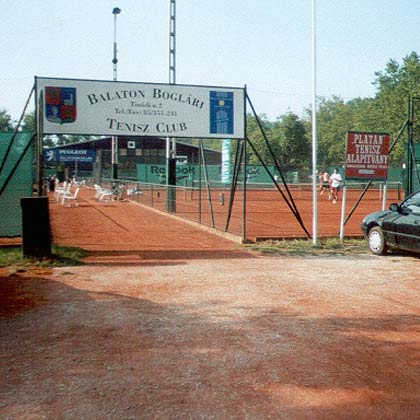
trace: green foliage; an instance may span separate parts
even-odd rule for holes
[[[14,121],[10,115],[8,114],[6,110],[0,110],[0,131],[10,131],[14,130],[17,125],[18,121]],[[26,131],[35,131],[35,117],[34,112],[30,112],[25,114],[23,120],[21,124],[20,129]]]
[[[277,255],[301,256],[338,255],[353,255],[368,254],[366,241],[362,239],[350,239],[342,241],[337,238],[330,238],[328,239],[320,240],[317,245],[314,245],[311,240],[302,239],[300,240],[272,240],[260,242],[256,244],[247,245],[247,248],[264,254]]]
[[[381,122],[386,131],[390,133],[392,137],[395,137],[407,119],[409,97],[420,97],[420,58],[417,52],[413,52],[404,58],[401,65],[394,59],[390,60],[383,71],[375,73],[376,77],[375,85],[377,88],[376,102],[381,114]],[[397,146],[391,158],[391,163],[401,162],[403,159],[403,143],[401,142]],[[417,121],[415,131],[419,132]]]
[[[22,263],[23,259],[22,255],[22,251],[20,247],[6,247],[4,248],[0,248],[0,267],[5,267],[17,264],[18,263]]]
[[[273,162],[268,148],[267,147],[262,133],[260,127],[260,125],[268,137],[271,130],[271,123],[264,114],[258,116],[258,120],[251,114],[247,114],[247,136],[257,150],[264,162]],[[253,151],[249,151],[248,158],[248,163],[253,164],[259,164],[261,163],[258,157]]]
[[[22,124],[22,130],[27,131],[35,131],[36,127],[35,126],[35,114],[34,112],[30,112],[30,113],[25,114]]]
[[[86,256],[86,252],[82,249],[73,247],[53,246],[51,258],[47,258],[40,260],[36,260],[25,258],[23,256],[21,247],[0,247],[0,267],[9,267],[11,266],[19,268],[24,268],[30,266],[52,267],[69,266],[79,265],[82,264],[82,259]]]
[[[0,110],[0,131],[9,131],[13,130],[13,124],[12,117],[5,111],[7,110]]]
[[[279,117],[272,127],[272,133],[277,141],[274,148],[282,167],[286,170],[291,170],[302,169],[309,166],[310,146],[304,123],[296,114],[290,112],[280,117]]]
[[[325,167],[335,166],[343,160],[345,152],[345,143],[346,133],[352,128],[352,116],[349,109],[341,98],[337,97],[333,97],[332,99],[328,100],[321,98],[317,115],[317,130],[319,160],[320,166]]]

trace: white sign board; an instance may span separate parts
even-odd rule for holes
[[[45,78],[35,77],[37,104],[42,92],[43,102],[43,129],[45,134],[61,134],[139,136],[215,138],[244,138],[245,100],[244,88],[213,87],[105,81]]]

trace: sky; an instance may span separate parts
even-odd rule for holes
[[[311,106],[313,91],[313,74],[312,35],[316,32],[316,95],[328,98],[338,96],[346,101],[358,97],[370,97],[375,95],[375,72],[382,71],[391,58],[401,63],[403,58],[413,51],[420,52],[420,2],[411,0],[236,0],[176,0],[176,83],[211,86],[245,87],[257,114],[264,114],[272,121],[290,111],[302,117],[306,108]],[[16,121],[20,117],[31,91],[35,76],[97,80],[112,80],[113,76],[114,6],[122,10],[117,19],[118,81],[169,83],[169,0],[13,0],[0,0],[2,15],[2,27],[0,65],[0,110],[6,110]],[[316,5],[316,25],[312,24],[312,4]],[[33,110],[33,98],[28,109]]]

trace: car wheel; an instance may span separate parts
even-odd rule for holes
[[[368,237],[368,246],[371,253],[375,255],[385,255],[388,249],[382,229],[378,226],[374,226],[369,232]]]

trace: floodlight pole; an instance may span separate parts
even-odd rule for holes
[[[176,208],[176,139],[172,137],[172,143],[170,138],[166,137],[166,181],[167,185],[166,204],[166,210],[169,212],[175,212]],[[176,84],[176,0],[170,0],[169,39],[169,84]]]
[[[317,86],[316,79],[316,0],[312,0],[312,80],[313,84],[312,89],[312,202],[313,206],[312,217],[312,235],[313,245],[317,244],[318,229],[317,222],[318,224],[317,199],[318,201],[317,188],[318,183],[317,174],[317,145],[316,106],[316,90]]]
[[[112,12],[114,16],[114,31],[113,54],[113,58],[112,62],[113,64],[113,81],[117,81],[117,65],[118,61],[117,56],[117,15],[121,13],[121,8],[115,7]],[[117,180],[118,176],[118,136],[112,136],[111,145],[111,152],[112,174],[112,178]]]
[[[170,0],[170,16],[169,39],[169,84],[176,84],[176,0]]]
[[[169,41],[169,84],[176,84],[176,0],[170,0],[170,21],[169,36],[170,34]],[[172,148],[173,158],[176,158],[176,139],[172,137]]]

